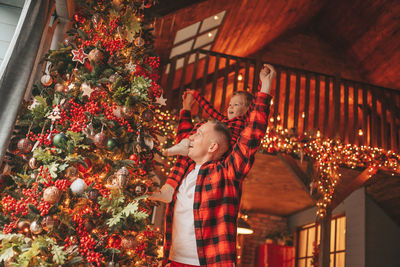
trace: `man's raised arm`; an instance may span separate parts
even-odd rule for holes
[[[260,73],[260,77],[262,84],[260,92],[257,93],[254,108],[250,113],[248,124],[242,132],[237,142],[234,146],[231,152],[225,160],[225,164],[232,174],[231,178],[236,179],[242,179],[247,175],[251,168],[254,161],[254,157],[260,146],[261,140],[264,136],[267,128],[271,97],[269,94],[271,90],[273,80],[275,77],[275,71],[273,67],[265,64]]]

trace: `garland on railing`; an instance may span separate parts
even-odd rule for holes
[[[262,141],[262,150],[269,153],[275,153],[277,152],[294,155],[300,158],[309,158],[315,161],[315,165],[316,174],[310,187],[315,187],[321,195],[316,204],[318,208],[317,216],[322,218],[326,214],[326,210],[332,201],[336,186],[340,181],[339,166],[354,168],[358,167],[368,168],[370,178],[379,169],[385,169],[393,174],[399,173],[400,155],[392,151],[387,151],[383,149],[366,146],[359,146],[351,144],[345,144],[338,139],[335,140],[321,137],[320,131],[305,133],[302,135],[296,135],[293,130],[283,129],[279,126],[277,127],[269,127],[265,136]],[[271,117],[271,121],[275,120]]]

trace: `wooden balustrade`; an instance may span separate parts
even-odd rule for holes
[[[279,65],[275,65],[277,74],[273,92],[274,99],[271,111],[274,126],[283,128],[293,129],[299,134],[319,131],[324,136],[332,138],[339,138],[346,143],[379,147],[389,150],[399,151],[400,105],[400,92],[394,90],[354,81],[343,79],[339,76],[333,76]],[[258,74],[264,62],[256,59],[244,58],[203,50],[195,50],[195,51],[173,57],[163,69],[161,81],[167,96],[169,108],[179,109],[181,105],[181,96],[185,89],[190,88],[196,89],[219,110],[223,112],[232,93],[238,90],[249,90],[253,93],[257,91],[259,81]],[[193,112],[204,115],[200,108]]]

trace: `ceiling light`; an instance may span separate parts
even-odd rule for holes
[[[214,17],[214,20],[218,20],[219,18],[216,14]]]
[[[212,37],[213,35],[210,31],[208,34],[208,37]]]
[[[243,218],[239,218],[238,220],[238,224],[237,233],[240,234],[253,234],[254,231],[252,230],[250,226]]]
[[[243,75],[241,74],[239,74],[237,78],[239,80],[237,81],[242,81],[243,79]]]

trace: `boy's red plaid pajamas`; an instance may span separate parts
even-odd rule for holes
[[[254,161],[254,156],[258,149],[267,127],[270,102],[270,96],[264,93],[258,93],[254,109],[250,112],[249,121],[238,139],[231,152],[227,157],[217,161],[210,161],[203,164],[199,172],[195,189],[194,203],[193,207],[195,231],[199,261],[202,266],[232,266],[236,261],[236,222],[239,209],[243,179],[248,173]],[[171,245],[173,212],[176,199],[176,190],[171,203],[167,206],[165,226],[164,255],[164,264],[167,262]],[[174,177],[182,178],[174,182],[175,187],[180,185],[181,180],[195,167],[194,161],[189,158],[179,156],[177,162],[172,171]],[[179,140],[186,137],[193,129],[189,111],[183,111],[178,129],[178,136]]]

